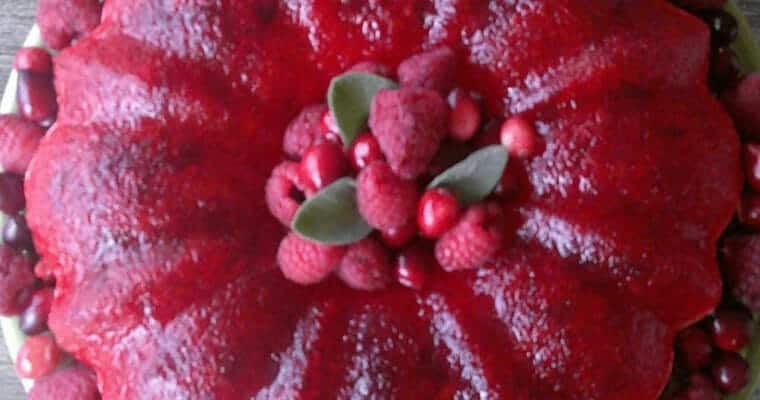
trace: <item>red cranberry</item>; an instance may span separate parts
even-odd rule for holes
[[[418,226],[422,235],[429,238],[438,238],[456,224],[461,214],[459,204],[455,196],[446,190],[441,188],[435,188],[427,191],[422,197],[419,202],[417,219]]]
[[[737,310],[725,310],[718,310],[710,322],[710,329],[715,345],[719,348],[726,351],[739,351],[748,345],[751,339],[752,333],[752,319],[748,312]]]
[[[745,193],[740,204],[738,215],[740,223],[744,226],[756,230],[760,230],[760,195],[752,193]]]
[[[741,73],[735,61],[736,60],[736,56],[733,50],[729,47],[720,47],[712,51],[710,65],[710,77],[714,84],[715,84],[722,90],[726,88],[734,86],[739,80]]]
[[[428,271],[428,266],[432,264],[433,260],[432,255],[432,249],[426,247],[418,244],[404,249],[398,257],[396,263],[396,279],[403,286],[417,290],[421,290],[424,286],[427,279]]]
[[[301,162],[301,174],[318,190],[324,188],[347,173],[348,169],[348,164],[341,146],[336,143],[325,142],[311,147],[305,153]]]
[[[699,373],[689,377],[689,381],[687,387],[680,393],[673,398],[673,400],[721,400],[722,396],[712,382],[710,378],[703,374]]]
[[[33,244],[32,235],[23,216],[19,215],[15,215],[8,218],[3,226],[2,236],[5,244],[19,251],[33,249]]]
[[[25,207],[25,199],[23,189],[23,177],[13,173],[4,172],[0,174],[0,211],[8,215],[15,215]]]
[[[744,162],[745,172],[749,185],[756,191],[760,191],[760,144],[747,144],[744,148]]]
[[[28,119],[46,127],[51,125],[55,120],[57,114],[58,108],[52,76],[47,74],[41,74],[29,71],[19,71],[18,87],[17,94],[17,101],[21,115]]]
[[[20,71],[30,71],[41,74],[51,74],[53,66],[52,58],[49,52],[42,48],[38,47],[27,47],[19,50],[16,54],[14,61],[14,68]]]
[[[712,351],[713,351],[709,335],[697,326],[693,326],[686,329],[680,333],[676,341],[676,347],[686,367],[691,371],[696,371],[708,365],[711,360]]]
[[[725,46],[729,45],[735,41],[738,35],[738,24],[736,18],[728,12],[718,9],[700,12],[701,16],[711,29],[712,37],[712,42],[714,46]]]
[[[382,238],[384,243],[390,247],[395,248],[399,248],[409,243],[417,234],[417,223],[413,221],[406,225],[405,225],[400,228],[392,229],[382,232]]]
[[[27,338],[26,342],[22,346],[19,351],[16,362],[16,369],[17,373],[21,378],[32,379],[38,379],[47,375],[54,371],[59,362],[62,355],[61,349],[57,345],[53,337],[49,335],[40,335]]]
[[[21,330],[27,335],[36,335],[44,332],[47,328],[47,323],[53,299],[53,288],[43,288],[34,294],[29,305],[19,317],[19,325]]]
[[[528,158],[536,155],[539,150],[540,140],[537,133],[532,124],[522,117],[516,116],[505,121],[501,128],[500,133],[501,144],[506,147],[511,156],[519,158]]]
[[[482,117],[480,105],[472,95],[461,89],[456,89],[449,94],[448,101],[451,111],[449,115],[449,131],[452,138],[458,141],[467,141],[473,138],[481,125]]]
[[[744,388],[749,383],[749,365],[738,353],[723,353],[714,362],[711,369],[713,380],[721,391],[728,394],[735,393]]]
[[[370,133],[365,133],[356,138],[352,144],[348,154],[352,165],[357,171],[362,169],[374,161],[379,161],[384,159],[382,151],[376,139]]]

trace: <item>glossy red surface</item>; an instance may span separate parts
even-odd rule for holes
[[[138,398],[309,399],[362,397],[432,398],[437,395],[497,399],[585,399],[656,400],[670,373],[674,333],[712,310],[721,297],[721,285],[715,258],[716,240],[737,205],[742,182],[738,138],[729,119],[705,86],[710,33],[704,24],[661,0],[615,2],[604,0],[450,1],[337,1],[317,0],[207,1],[107,0],[102,25],[56,59],[56,71],[61,113],[31,165],[26,185],[29,219],[39,249],[57,277],[57,292],[49,323],[61,345],[96,369],[105,400]],[[483,94],[490,114],[522,114],[534,121],[547,146],[544,153],[519,165],[527,177],[519,201],[506,206],[520,221],[516,236],[497,263],[486,269],[456,273],[431,271],[421,292],[398,286],[374,293],[358,293],[333,279],[312,288],[286,282],[273,261],[283,230],[264,205],[264,181],[280,158],[283,128],[305,106],[322,100],[330,78],[362,59],[394,66],[411,54],[444,42],[456,50],[459,64],[456,86]]]

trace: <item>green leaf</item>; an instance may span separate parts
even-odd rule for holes
[[[370,107],[375,94],[382,89],[394,89],[398,87],[396,83],[383,77],[367,73],[349,72],[332,79],[328,92],[328,105],[335,119],[345,146],[349,146],[360,132],[366,128]]]
[[[356,200],[356,184],[353,179],[346,177],[340,179],[323,189],[316,195],[302,204],[297,212],[291,227],[298,234],[306,239],[323,244],[332,245],[343,245],[356,242],[371,234],[372,228],[362,217],[359,212]]]
[[[452,192],[462,205],[471,205],[483,199],[492,193],[502,177],[508,161],[508,155],[506,149],[499,145],[493,145],[481,149],[473,153],[465,159],[450,168],[437,177],[429,184],[428,188],[444,188]]]

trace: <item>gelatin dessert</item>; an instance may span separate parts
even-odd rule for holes
[[[7,214],[0,251],[0,314],[20,315],[19,326],[28,337],[16,358],[19,376],[35,380],[30,399],[386,399],[625,400],[749,398],[757,377],[753,313],[760,312],[760,76],[752,72],[758,59],[745,22],[726,1],[498,0],[219,0],[41,0],[38,21],[45,43],[60,54],[28,47],[17,54],[19,116],[0,116],[0,210]]]

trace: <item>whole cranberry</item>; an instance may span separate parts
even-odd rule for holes
[[[8,218],[3,225],[2,236],[4,243],[17,250],[29,250],[34,249],[31,231],[30,231],[23,215],[15,215]]]
[[[0,173],[0,211],[8,215],[15,215],[25,207],[25,200],[23,188],[23,177],[17,174],[6,172]]]
[[[357,137],[352,144],[349,150],[349,156],[352,166],[357,171],[362,169],[374,161],[380,161],[384,159],[382,151],[376,139],[368,132]]]
[[[429,266],[433,264],[434,261],[431,248],[420,243],[417,243],[408,247],[401,252],[397,258],[395,272],[397,281],[403,286],[417,290],[421,290],[424,286],[427,280]]]
[[[695,373],[689,377],[689,381],[686,387],[679,393],[673,397],[673,400],[721,400],[722,396],[709,377],[701,373]]]
[[[713,341],[718,348],[727,351],[739,351],[748,345],[751,339],[752,333],[752,317],[748,312],[741,310],[722,309],[717,311],[710,321],[709,329],[712,335]]]
[[[30,71],[19,71],[17,95],[17,102],[21,115],[27,119],[35,122],[45,127],[50,126],[55,120],[57,115],[58,107],[52,76],[48,74],[42,74]]]
[[[306,179],[318,190],[327,186],[339,178],[346,175],[348,171],[348,164],[341,146],[337,144],[329,142],[324,142],[310,147],[305,153],[301,162],[301,170],[302,176]]]
[[[686,367],[691,371],[696,371],[706,366],[710,363],[713,350],[709,335],[697,326],[691,326],[680,333],[676,340],[676,348]]]
[[[519,158],[530,158],[538,153],[540,145],[540,139],[534,127],[524,117],[516,116],[505,121],[502,126],[500,132],[500,137],[501,143],[508,151],[511,156]]]
[[[471,94],[464,90],[460,89],[455,89],[448,95],[448,101],[451,111],[449,114],[449,132],[451,137],[455,140],[464,142],[473,138],[478,131],[482,121],[482,116],[480,104]]]
[[[427,191],[421,198],[418,206],[417,223],[422,235],[429,238],[438,238],[456,224],[461,214],[459,203],[455,196],[447,190],[440,188],[436,188]]]
[[[723,353],[716,359],[712,365],[711,371],[714,382],[722,392],[729,394],[736,393],[745,387],[749,381],[749,365],[738,353]]]
[[[416,222],[413,221],[399,228],[387,230],[382,232],[382,238],[384,243],[390,247],[395,248],[399,248],[409,243],[418,233]]]
[[[738,35],[738,24],[736,18],[728,12],[718,9],[703,11],[701,13],[703,19],[711,29],[712,39],[713,45],[719,47],[729,45],[735,41]]]
[[[38,379],[47,375],[54,371],[60,360],[62,352],[51,335],[44,334],[27,338],[19,351],[16,362],[16,372],[21,378],[30,379]]]
[[[748,184],[756,191],[760,192],[760,144],[746,144],[744,148],[744,166]]]
[[[30,71],[41,74],[52,74],[53,63],[50,53],[44,49],[39,47],[26,47],[19,50],[16,54],[14,60],[14,68],[20,71]]]
[[[36,335],[44,332],[47,328],[47,323],[53,300],[53,288],[44,288],[34,293],[29,305],[22,313],[19,317],[19,324],[21,331],[28,335]]]
[[[739,222],[745,227],[755,230],[760,230],[760,194],[750,193],[745,193],[742,197],[738,213]]]

